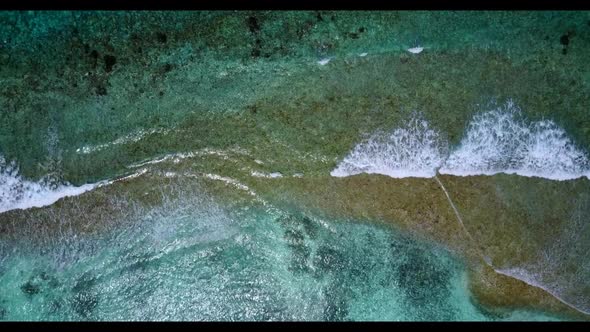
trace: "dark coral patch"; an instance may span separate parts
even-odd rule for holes
[[[32,296],[37,294],[41,291],[39,286],[29,281],[22,285],[20,288],[22,292],[29,296]]]
[[[569,35],[567,34],[563,34],[565,35],[562,35],[560,39],[560,43],[565,46],[567,46],[569,43]]]
[[[105,70],[107,73],[112,71],[113,68],[117,61],[116,57],[111,55],[105,55],[104,58],[105,66]]]
[[[253,16],[251,16],[247,18],[246,22],[251,33],[256,33],[260,31],[260,26],[257,18]]]
[[[159,32],[157,33],[156,34],[156,40],[160,43],[164,44],[167,43],[167,35],[165,33]]]

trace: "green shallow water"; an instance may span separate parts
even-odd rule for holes
[[[144,213],[135,222],[107,234],[74,237],[65,229],[58,241],[48,241],[30,250],[23,248],[17,252],[3,253],[0,280],[3,292],[0,300],[2,320],[328,320],[332,321],[363,320],[405,321],[412,320],[555,320],[555,317],[524,311],[491,314],[478,308],[468,292],[465,267],[457,257],[434,245],[406,236],[391,228],[364,223],[323,220],[297,213],[291,214],[257,208],[227,212],[208,199],[193,196]]]

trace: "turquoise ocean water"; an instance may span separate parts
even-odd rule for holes
[[[55,12],[0,12],[0,320],[386,320],[586,320],[590,311],[590,265],[585,258],[590,246],[589,208],[590,146],[590,12],[325,12]]]

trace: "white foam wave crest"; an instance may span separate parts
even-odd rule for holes
[[[15,209],[23,209],[46,206],[54,203],[63,197],[76,196],[95,188],[99,184],[88,184],[77,187],[66,183],[55,186],[51,186],[41,181],[35,182],[24,179],[19,174],[17,165],[13,162],[9,163],[5,161],[4,157],[0,156],[0,213]]]
[[[438,131],[431,129],[426,121],[419,117],[411,120],[407,126],[395,129],[390,134],[378,133],[360,143],[343,159],[331,173],[332,176],[341,177],[364,173],[377,173],[396,178],[411,177],[432,177],[439,173],[460,176],[483,175],[491,175],[500,173],[513,174],[530,177],[539,177],[554,180],[568,180],[590,175],[590,162],[585,152],[578,148],[563,129],[550,120],[531,122],[525,121],[521,111],[511,100],[502,107],[476,115],[468,126],[465,136],[456,150],[448,154],[448,142],[442,139]]]
[[[464,176],[469,175],[490,175],[499,173],[516,174],[523,176],[533,176],[556,180],[567,180],[581,177],[587,174],[589,165],[587,156],[575,146],[564,130],[551,121],[545,120],[529,123],[522,119],[521,110],[512,102],[508,102],[505,106],[475,116],[468,127],[466,135],[461,142],[459,148],[453,152],[441,168],[439,173]]]
[[[147,136],[155,134],[166,134],[170,131],[166,129],[156,128],[151,129],[147,130],[142,129],[118,138],[111,142],[95,145],[87,145],[76,149],[76,153],[83,154],[88,154],[98,152],[112,146],[118,145],[122,145],[131,143],[135,143],[143,139]]]
[[[444,162],[447,143],[440,136],[438,132],[430,128],[427,121],[418,116],[414,116],[405,126],[394,129],[391,133],[378,132],[356,146],[340,163],[330,174],[336,177],[343,177],[363,173],[374,173],[381,174],[396,178],[411,177],[432,177],[436,175],[436,170]]]

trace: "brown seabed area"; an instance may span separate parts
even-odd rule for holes
[[[320,177],[275,179],[271,181],[258,181],[250,186],[258,192],[263,192],[279,204],[296,207],[327,218],[366,220],[387,223],[426,239],[437,242],[467,261],[469,272],[469,287],[477,302],[490,311],[501,313],[504,309],[527,308],[556,313],[571,319],[588,320],[590,316],[565,303],[547,291],[510,276],[494,271],[505,266],[520,265],[535,260],[538,252],[544,244],[557,242],[570,231],[567,227],[577,204],[588,196],[588,180],[556,181],[507,175],[461,177],[438,175],[462,218],[466,227],[462,227],[448,199],[436,179],[412,178],[396,179],[380,175],[363,174],[344,178]],[[588,306],[582,284],[564,294],[568,299],[567,304],[576,301],[576,307]],[[567,273],[581,273],[576,271],[563,272],[558,265],[547,266],[545,279],[554,274],[569,281]],[[546,227],[536,227],[545,223]]]
[[[412,178],[396,179],[380,175],[363,174],[344,178],[314,176],[299,178],[250,178],[239,180],[258,194],[258,200],[264,200],[280,208],[297,209],[321,217],[354,221],[361,220],[387,224],[427,240],[436,242],[465,259],[469,274],[469,287],[477,305],[494,314],[501,315],[511,309],[534,309],[557,314],[566,319],[588,320],[590,316],[565,303],[546,291],[515,278],[498,273],[494,269],[533,261],[539,248],[568,233],[567,226],[581,199],[564,200],[563,197],[588,198],[588,179],[560,182],[506,175],[462,177],[438,175],[464,222],[462,227],[447,197],[436,179]],[[146,209],[163,204],[164,200],[187,194],[187,190],[206,191],[227,208],[252,203],[252,195],[244,190],[228,190],[229,183],[200,177],[164,178],[156,174],[141,175],[141,181],[131,179],[117,182],[76,197],[67,197],[48,207],[9,211],[0,215],[0,237],[7,240],[51,238],[67,225],[73,234],[89,234],[114,228],[117,223],[132,219]],[[565,269],[564,271],[547,270],[547,275],[555,274],[569,282],[567,273],[579,272]],[[582,284],[573,294],[565,293],[566,298],[575,300],[584,294]],[[551,227],[531,227],[543,223]],[[561,266],[548,266],[553,270]]]

